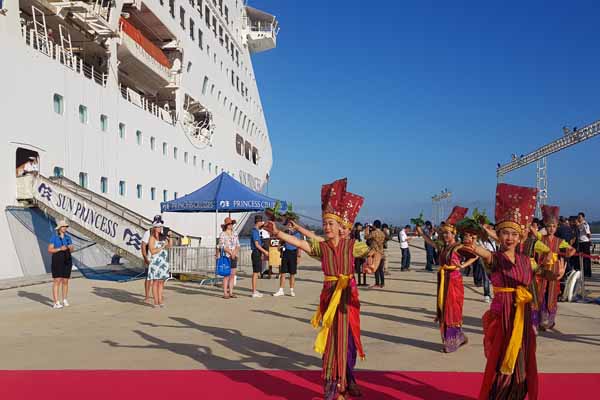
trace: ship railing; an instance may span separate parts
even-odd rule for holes
[[[213,247],[201,247],[179,246],[173,246],[169,251],[169,256],[170,272],[173,274],[182,274],[201,275],[210,278],[216,277],[216,258],[217,250]],[[237,272],[242,273],[251,266],[251,251],[250,246],[245,245],[240,247],[238,257]]]
[[[108,74],[100,71],[93,66],[86,63],[79,57],[66,52],[62,46],[53,42],[52,40],[42,36],[34,29],[27,29],[27,25],[22,25],[22,34],[25,40],[26,45],[36,50],[77,73],[84,76],[89,79],[104,87],[107,85]]]
[[[171,125],[174,125],[174,120],[173,116],[169,110],[159,106],[154,102],[153,102],[134,90],[124,85],[120,84],[120,90],[122,97],[131,103],[144,110],[148,112],[161,120]]]

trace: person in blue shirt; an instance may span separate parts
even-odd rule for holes
[[[65,220],[57,222],[56,232],[52,235],[48,247],[48,251],[52,257],[51,268],[53,280],[53,308],[58,309],[69,306],[68,298],[68,286],[71,275],[72,267],[72,259],[71,254],[74,249],[73,243],[71,237],[67,234],[68,224]],[[59,299],[59,289],[62,288],[62,305]]]
[[[251,234],[251,242],[250,246],[252,251],[251,255],[253,272],[252,279],[252,298],[258,298],[263,296],[257,289],[257,283],[259,274],[262,272],[262,256],[265,255],[268,259],[268,251],[262,247],[262,240],[260,234],[260,230],[264,224],[263,217],[262,215],[255,215],[255,224]]]
[[[282,256],[282,261],[280,269],[280,289],[272,295],[276,297],[284,295],[285,277],[286,273],[290,275],[290,296],[295,297],[294,286],[295,288],[295,276],[297,272],[297,267],[300,256],[297,247],[289,243],[285,243]],[[287,233],[301,240],[303,239],[302,235],[295,229],[296,225],[293,220],[289,219],[285,224],[288,229]]]

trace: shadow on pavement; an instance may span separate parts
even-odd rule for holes
[[[23,297],[36,302],[40,303],[44,305],[52,306],[53,304],[53,300],[49,297],[39,294],[39,293],[23,291],[24,290],[19,290],[17,294],[19,297]]]

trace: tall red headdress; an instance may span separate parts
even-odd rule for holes
[[[558,224],[559,219],[560,215],[560,207],[556,206],[546,205],[542,205],[541,208],[542,215],[544,224],[548,224],[552,223],[554,224]]]
[[[447,230],[453,233],[456,233],[456,225],[460,220],[464,219],[468,211],[468,208],[461,207],[459,206],[455,206],[446,220],[444,225],[440,228],[443,230]]]
[[[511,228],[516,230],[522,235],[528,230],[533,218],[538,190],[534,188],[513,185],[501,183],[497,185],[496,192],[496,207],[495,212],[496,226],[496,230],[499,231],[504,228]]]
[[[323,219],[328,218],[334,219],[348,228],[353,226],[355,219],[363,204],[365,198],[350,192],[346,192],[347,179],[343,178],[330,184],[323,185],[321,191],[322,209]]]

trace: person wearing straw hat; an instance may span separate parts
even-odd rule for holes
[[[55,231],[50,240],[48,247],[48,252],[52,255],[51,269],[53,280],[52,295],[53,293],[53,308],[58,309],[69,306],[68,298],[68,285],[72,269],[72,259],[71,254],[74,249],[72,239],[67,233],[69,225],[65,220],[60,220],[57,224]],[[59,298],[59,289],[61,289],[61,295],[62,305]]]
[[[167,250],[171,248],[172,244],[170,236],[170,232],[166,235],[163,234],[163,225],[162,221],[157,221],[152,224],[151,233],[148,244],[148,249],[151,255],[151,261],[149,265],[147,279],[152,281],[152,287],[154,302],[154,307],[164,307],[164,299],[163,297],[164,283],[170,276],[169,271],[168,255]]]
[[[240,247],[238,235],[234,232],[233,227],[236,223],[236,221],[227,216],[221,226],[223,230],[219,237],[218,245],[217,258],[222,248],[227,258],[228,257],[230,260],[231,264],[231,273],[228,277],[223,277],[223,283],[224,299],[236,298],[233,291]]]
[[[142,257],[144,261],[144,266],[146,275],[147,275],[149,267],[151,260],[151,255],[149,251],[148,246],[152,230],[152,226],[147,230],[145,231],[142,240],[141,251]],[[144,287],[145,295],[144,302],[151,305],[152,299],[151,301],[152,282],[146,279],[144,282]],[[159,214],[154,216],[152,224],[159,223],[165,224],[160,214]]]

